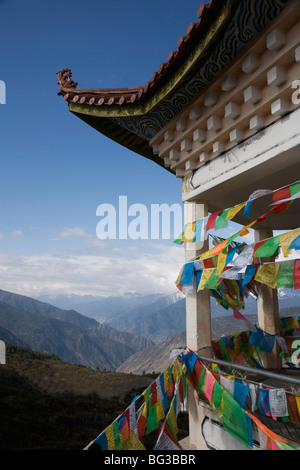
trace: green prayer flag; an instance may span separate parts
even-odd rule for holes
[[[253,254],[254,257],[269,257],[273,256],[277,249],[279,248],[280,244],[280,235],[273,237],[265,241],[265,243],[258,248]]]
[[[212,273],[205,285],[205,288],[210,289],[216,289],[217,286],[221,279],[220,280],[220,276],[216,275],[217,268],[212,271]]]
[[[216,230],[228,227],[227,226],[228,220],[226,219],[228,214],[230,210],[231,209],[226,209],[221,213],[217,219],[215,226],[215,230]]]
[[[113,433],[115,445],[115,449],[117,450],[121,450],[121,446],[120,439],[119,428],[118,423],[116,420],[113,424]]]
[[[274,440],[278,447],[282,450],[299,450],[289,444]]]
[[[203,369],[200,376],[199,381],[197,385],[197,392],[200,393],[201,393],[204,386],[204,382],[206,374],[206,373],[205,369]]]
[[[290,192],[291,196],[292,196],[299,192],[300,190],[300,181],[299,181],[295,183],[290,186]]]
[[[178,245],[181,245],[182,244],[182,240],[184,233],[183,231],[182,234],[175,240],[172,242]]]
[[[234,438],[248,449],[252,449],[253,445],[252,428],[251,421],[237,401],[225,390],[223,390],[223,415],[222,420],[225,430],[231,434]]]
[[[157,429],[158,425],[157,416],[156,405],[155,405],[151,407],[149,402],[149,408],[147,421],[146,434],[148,434]]]
[[[227,241],[225,247],[229,246],[234,240],[240,236],[241,230],[240,231],[236,233],[227,239]]]
[[[294,260],[284,262],[280,264],[277,280],[277,288],[289,288],[294,289]]]
[[[219,410],[221,406],[222,402],[223,390],[222,388],[216,380],[214,390],[213,404],[215,408],[215,409]]]

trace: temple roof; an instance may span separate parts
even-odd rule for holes
[[[211,22],[220,7],[221,2],[217,0],[212,0],[212,2],[201,5],[198,11],[198,21],[190,24],[187,29],[186,35],[179,38],[176,50],[170,52],[166,61],[159,66],[158,70],[153,73],[149,81],[144,85],[136,87],[111,89],[76,89],[77,84],[71,80],[72,75],[70,69],[65,69],[58,73],[58,81],[61,89],[60,93],[67,102],[77,102],[81,104],[85,103],[89,105],[108,106],[114,105],[119,106],[126,104],[132,104],[145,98],[146,95],[149,95],[162,85],[163,81],[177,70],[185,57],[190,51],[194,44],[205,31],[205,29]]]
[[[164,161],[154,153],[149,143],[161,129],[173,119],[234,60],[243,49],[272,21],[291,0],[212,0],[211,2],[200,6],[197,21],[190,23],[185,36],[179,38],[176,49],[169,54],[166,62],[162,63],[146,84],[135,87],[112,89],[83,89],[77,88],[78,83],[73,81],[70,68],[58,72],[59,93],[67,103],[70,111],[98,131],[127,148],[154,161],[164,167]]]

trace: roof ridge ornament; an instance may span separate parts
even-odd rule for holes
[[[74,82],[71,77],[72,77],[72,73],[70,69],[66,68],[56,73],[58,77],[58,82],[57,82],[61,89],[62,88],[70,88],[74,89],[77,87],[78,83],[79,82]]]

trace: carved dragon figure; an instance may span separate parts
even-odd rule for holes
[[[78,83],[79,82],[74,82],[71,77],[72,77],[72,73],[70,69],[64,69],[58,72],[57,71],[58,81],[58,85],[62,88],[71,88],[75,89],[77,87]]]

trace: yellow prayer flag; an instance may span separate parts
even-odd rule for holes
[[[203,259],[210,258],[212,255],[212,249],[204,253],[199,256],[199,259]]]
[[[158,401],[156,407],[157,416],[157,420],[158,422],[164,419],[165,419],[165,415],[163,405],[161,401]]]
[[[177,423],[176,416],[174,408],[174,399],[169,410],[169,415],[171,423],[177,437],[178,432],[178,428]]]
[[[120,442],[122,451],[133,450],[146,450],[145,448],[134,432],[132,431],[130,434],[130,438],[128,439],[121,434],[120,435]]]
[[[113,426],[112,424],[105,430],[105,434],[107,439],[108,446],[108,450],[115,450],[115,444],[114,435]]]
[[[295,397],[298,410],[299,415],[300,413],[300,397],[298,396]]]
[[[255,221],[254,221],[247,225],[242,228],[240,232],[240,236],[242,237],[248,234],[249,232],[249,230],[248,229],[252,227],[257,221],[256,219]]]
[[[297,329],[299,326],[298,318],[296,317],[285,318],[286,326],[286,327],[288,330]]]
[[[207,269],[203,270],[202,274],[198,288],[198,292],[199,291],[203,290],[206,284],[213,273],[215,269]]]
[[[231,285],[233,289],[233,294],[234,292],[235,296],[239,296],[240,294],[240,289],[238,284],[236,280],[229,280],[231,281]]]
[[[182,376],[182,374],[186,375],[187,367],[184,363],[183,365],[182,363],[181,372],[180,372]]]
[[[146,418],[147,418],[148,414],[148,403],[146,399],[144,406],[143,405],[142,416]]]
[[[272,288],[275,289],[277,284],[277,279],[279,268],[279,264],[277,263],[267,263],[259,267],[255,276],[255,280]]]
[[[224,270],[226,265],[227,253],[225,253],[221,252],[218,256],[218,260],[217,267],[216,275],[220,275],[222,274]]]
[[[164,387],[165,391],[168,390],[169,386],[168,374],[168,370],[165,370],[163,374],[164,380]]]
[[[238,303],[229,295],[226,293],[223,294],[226,301],[231,308],[235,308],[239,307]]]
[[[175,381],[176,382],[177,382],[180,376],[180,371],[179,366],[177,360],[176,360],[173,365],[173,374]]]
[[[178,285],[179,285],[180,280],[184,269],[184,267],[183,265],[177,279],[176,280],[175,284]]]
[[[233,340],[234,347],[234,351],[236,355],[239,355],[240,351],[240,346],[239,339],[238,337],[234,337]]]
[[[193,242],[196,225],[196,223],[194,222],[186,225],[182,239],[185,242]]]
[[[230,209],[226,217],[226,220],[230,220],[233,219],[235,215],[239,212],[245,207],[246,203],[245,202],[241,204],[233,207],[231,208]]]
[[[281,247],[284,257],[286,257],[290,254],[291,250],[288,249],[290,245],[297,237],[300,233],[300,228],[297,229],[292,231],[284,234],[280,236],[280,243]]]

